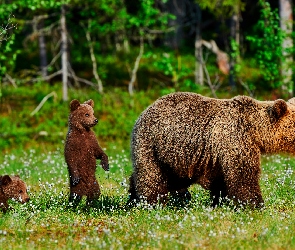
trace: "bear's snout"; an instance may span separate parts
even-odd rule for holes
[[[95,119],[94,122],[94,124],[97,124],[98,123],[98,119]]]

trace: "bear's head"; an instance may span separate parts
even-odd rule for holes
[[[274,143],[277,144],[277,151],[295,154],[295,98],[288,100],[287,102],[281,99],[275,100],[272,105],[269,106],[267,111],[270,118],[270,120],[273,125],[275,135],[275,139]]]
[[[29,201],[29,197],[27,193],[27,189],[26,184],[22,181],[18,175],[13,176],[5,175],[4,176],[0,176],[0,186],[4,194],[7,199],[13,199],[19,202],[24,203]]]
[[[76,101],[75,99],[71,101],[70,106],[69,126],[72,127],[78,128],[80,130],[88,130],[92,127],[96,125],[98,122],[97,118],[94,116],[94,112],[93,107],[94,109],[94,103],[91,99],[87,101],[82,104],[77,100]]]

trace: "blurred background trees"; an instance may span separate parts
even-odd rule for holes
[[[0,0],[0,151],[16,148],[22,149],[34,146],[45,151],[51,146],[60,148],[67,132],[68,101],[75,98],[81,101],[93,99],[100,125],[94,128],[97,135],[110,146],[112,144],[128,150],[130,134],[133,125],[139,114],[151,103],[160,96],[175,91],[193,91],[207,96],[226,98],[239,94],[249,95],[259,99],[287,98],[294,95],[293,70],[293,6],[290,0],[253,1],[249,0],[88,0],[81,1],[75,0],[57,1],[53,0]]]
[[[10,84],[16,87],[23,85],[32,86],[36,83],[49,84],[62,83],[63,101],[68,100],[67,88],[78,88],[91,87],[102,95],[104,90],[118,87],[127,90],[131,95],[134,91],[155,88],[170,88],[176,90],[190,90],[197,91],[208,87],[212,96],[218,96],[217,91],[248,94],[253,96],[258,92],[270,92],[276,97],[288,97],[293,95],[293,33],[292,2],[288,0],[269,1],[233,0],[116,0],[87,0],[83,1],[67,0],[61,2],[52,0],[1,0],[0,9],[0,20],[2,27],[0,35],[2,39],[0,55],[1,71],[1,89]]]

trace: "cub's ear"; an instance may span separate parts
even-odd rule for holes
[[[273,105],[268,108],[268,113],[272,119],[273,119],[277,120],[283,116],[284,116],[287,111],[287,104],[284,100],[280,99],[276,100],[275,100]]]
[[[94,102],[91,98],[90,100],[84,102],[84,104],[88,104],[89,105],[93,108],[94,108]]]
[[[9,175],[3,175],[5,176],[1,176],[0,181],[1,185],[7,185],[12,181]]]
[[[295,97],[294,97],[290,99],[288,101],[289,104],[295,105]]]
[[[75,100],[72,100],[70,104],[70,108],[71,112],[76,110],[80,105],[80,102],[78,100],[74,99]]]

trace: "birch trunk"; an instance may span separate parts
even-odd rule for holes
[[[196,14],[197,22],[196,29],[195,48],[195,84],[198,84],[202,86],[204,85],[204,81],[203,62],[203,57],[202,44],[201,25],[201,10],[198,4],[196,6]]]
[[[283,89],[283,94],[287,95],[289,97],[293,96],[294,88],[292,78],[292,74],[293,74],[291,66],[293,63],[293,59],[291,53],[287,51],[293,47],[293,41],[291,37],[291,35],[293,28],[292,4],[292,0],[279,0],[280,14],[280,26],[282,30],[286,35],[286,36],[282,43],[282,47],[284,59],[281,66],[281,71],[283,82],[282,91]]]
[[[61,25],[61,54],[62,74],[62,82],[63,86],[62,90],[63,94],[63,101],[67,101],[68,99],[68,71],[67,64],[68,60],[67,55],[67,30],[66,28],[65,5],[62,5],[61,8],[61,21],[60,19]]]
[[[93,74],[97,82],[99,94],[103,94],[103,85],[101,80],[97,72],[97,63],[96,58],[94,52],[93,43],[91,38],[90,29],[90,22],[88,22],[88,26],[85,30],[86,34],[86,39],[87,39],[90,52],[91,59],[92,63],[92,68]]]
[[[132,96],[134,92],[133,89],[134,89],[134,85],[136,81],[136,77],[139,66],[140,61],[142,57],[144,50],[144,43],[142,35],[140,38],[140,50],[135,62],[135,64],[131,74],[131,79],[128,86],[128,90],[130,95]]]
[[[238,48],[240,43],[239,38],[239,15],[238,13],[234,13],[231,18],[231,39],[233,39],[238,46]],[[231,56],[230,59],[230,67],[229,84],[232,89],[233,89],[236,87],[235,78],[235,70],[236,59],[238,59]]]

